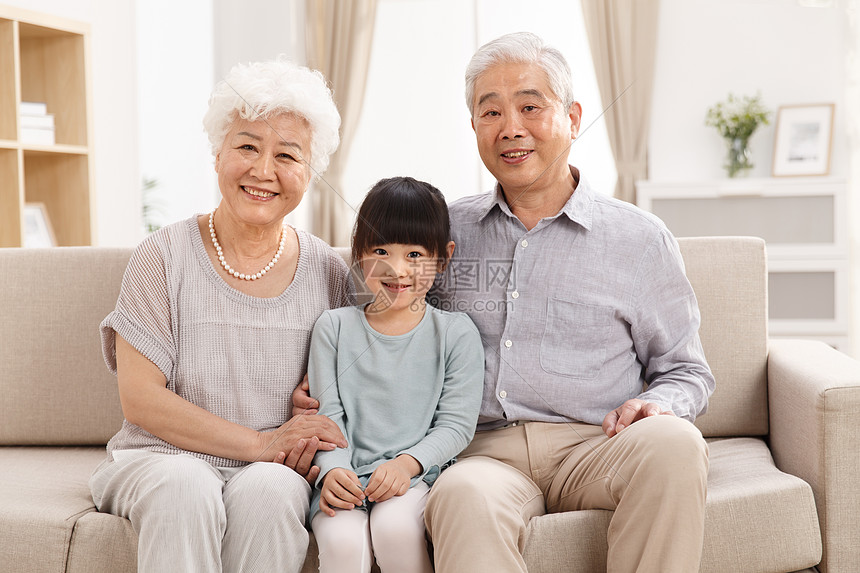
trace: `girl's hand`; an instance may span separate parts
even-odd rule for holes
[[[350,510],[363,503],[365,496],[361,489],[360,481],[354,472],[345,468],[334,468],[325,475],[321,492],[320,509],[328,515],[333,517],[335,513],[333,508],[337,508]]]
[[[365,492],[370,502],[381,502],[396,496],[400,496],[406,493],[410,486],[411,478],[420,474],[422,470],[420,463],[407,453],[402,455],[379,466],[372,474]]]

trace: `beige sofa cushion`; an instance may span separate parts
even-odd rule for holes
[[[137,573],[137,561],[138,538],[129,520],[109,514],[94,512],[89,512],[80,516],[75,525],[69,549],[67,573]]]
[[[115,546],[114,551],[122,551],[129,540],[129,532],[134,536],[131,547],[136,547],[136,538],[128,521],[114,516],[108,516],[113,536],[103,539],[93,537],[93,532],[77,528],[80,521],[95,511],[87,482],[93,470],[106,456],[103,447],[70,447],[66,448],[38,447],[0,448],[0,466],[3,470],[3,484],[0,488],[0,570],[21,572],[58,573],[67,571],[67,562],[71,562],[70,543],[73,549],[87,548],[108,543]],[[121,571],[124,569],[111,567],[102,571]],[[90,567],[88,571],[98,571]]]
[[[128,521],[111,515],[95,513],[86,483],[94,467],[105,457],[102,448],[0,448],[0,467],[6,468],[4,488],[0,488],[0,571],[33,572],[130,573],[135,570],[137,538]],[[793,571],[816,564],[821,556],[821,543],[811,488],[802,480],[776,470],[765,443],[756,437],[711,440],[706,527],[702,573],[722,573],[726,571]],[[592,510],[547,515],[532,519],[528,527],[524,554],[531,573],[557,573],[561,571],[589,573],[605,569],[606,532],[611,516],[610,511]],[[314,540],[303,572],[316,571],[317,564]],[[3,564],[15,563],[17,568],[5,569]]]
[[[710,441],[710,466],[706,512],[706,524],[701,573],[717,573],[751,571],[794,571],[815,565],[820,559],[822,547],[812,492],[808,484],[796,477],[780,472],[775,466],[765,443],[759,438],[735,438]],[[612,512],[602,510],[589,510],[541,516],[531,519],[527,530],[524,555],[530,573],[589,573],[606,570],[606,532]]]
[[[0,315],[6,319],[5,328],[15,328],[15,336],[4,336],[4,344],[0,346],[0,360],[4,365],[4,374],[0,379],[0,392],[5,397],[0,406],[0,445],[76,445],[105,444],[123,422],[114,379],[104,366],[97,330],[98,323],[113,309],[131,249],[97,249],[98,259],[93,259],[91,247],[56,249],[38,252],[21,249],[0,249],[0,292],[9,293],[0,300]],[[706,436],[766,435],[768,427],[766,395],[766,282],[764,241],[752,238],[696,238],[679,240],[689,276],[698,297],[702,315],[701,336],[705,351],[718,383],[707,413],[696,422]],[[68,324],[75,324],[77,336],[69,336]],[[348,249],[337,249],[346,260]]]
[[[98,330],[99,323],[114,308],[123,273],[131,253],[130,249],[97,249],[78,247],[34,251],[26,249],[0,249],[0,313],[5,330],[0,347],[0,362],[3,366],[3,374],[0,378],[0,421],[0,445],[84,445],[105,444],[121,425],[122,419],[115,378],[108,371],[103,360]]]
[[[716,388],[709,402],[708,412],[697,419],[696,424],[706,437],[767,435],[768,431],[767,376],[767,281],[765,243],[762,239],[747,237],[715,237],[711,238],[683,238],[678,240],[685,263],[687,274],[697,296],[702,318],[700,334],[705,353],[716,380]]]

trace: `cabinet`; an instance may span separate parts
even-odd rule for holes
[[[709,236],[748,235],[762,237],[767,243],[769,332],[773,338],[812,338],[821,340],[843,351],[850,351],[849,268],[849,246],[845,181],[833,178],[792,178],[788,179],[746,179],[701,183],[678,183],[638,182],[637,187],[637,205],[659,216],[676,236]]]
[[[24,240],[24,206],[28,203],[44,203],[58,246],[89,245],[93,243],[92,142],[88,69],[89,47],[89,25],[11,7],[0,5],[0,247],[22,247]],[[54,115],[54,144],[34,144],[21,137],[20,102],[40,102],[46,104],[48,113]]]

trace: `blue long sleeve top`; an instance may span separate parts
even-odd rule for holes
[[[398,336],[383,335],[369,326],[361,306],[346,307],[324,312],[317,321],[312,337],[308,370],[311,395],[320,401],[319,412],[337,423],[348,441],[349,447],[317,453],[314,461],[321,469],[311,507],[311,518],[318,509],[322,480],[331,469],[341,467],[354,470],[364,485],[377,467],[401,454],[409,454],[421,464],[424,473],[413,478],[412,485],[423,479],[431,484],[443,465],[464,449],[474,435],[481,398],[484,373],[483,347],[474,323],[464,313],[446,312],[427,305],[424,317],[410,332]]]

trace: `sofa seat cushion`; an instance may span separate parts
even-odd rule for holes
[[[728,571],[763,572],[783,572],[800,570],[817,564],[820,560],[822,547],[812,490],[808,484],[796,477],[777,470],[765,441],[757,438],[729,438],[709,441],[710,459],[705,535],[701,573],[724,573]],[[532,519],[527,527],[524,555],[530,573],[554,573],[559,571],[588,573],[606,570],[606,532],[613,512],[602,510],[589,510],[540,516]]]
[[[4,469],[4,479],[0,481],[0,573],[136,573],[138,536],[127,519],[96,511],[87,482],[94,470],[105,458],[105,447],[95,447],[0,447],[0,468]],[[311,533],[309,551],[302,573],[318,572],[319,564],[315,539]]]
[[[95,467],[104,459],[104,448],[40,447],[0,447],[0,467],[4,468],[4,480],[0,480],[0,572],[132,572],[136,570],[137,537],[128,520],[96,512],[86,483]],[[763,440],[756,438],[728,438],[709,441],[710,465],[702,572],[749,571],[793,571],[812,566],[821,559],[821,542],[811,488],[803,480],[778,471]],[[527,529],[524,554],[531,573],[588,572],[605,570],[606,534],[612,511],[591,510],[547,515],[532,519]],[[314,540],[304,572],[316,570]]]
[[[73,571],[84,572],[119,572],[136,570],[137,539],[129,521],[114,516],[96,513],[87,482],[94,469],[105,457],[105,448],[95,447],[0,447],[0,466],[3,470],[3,478],[0,482],[0,570],[47,573]]]

